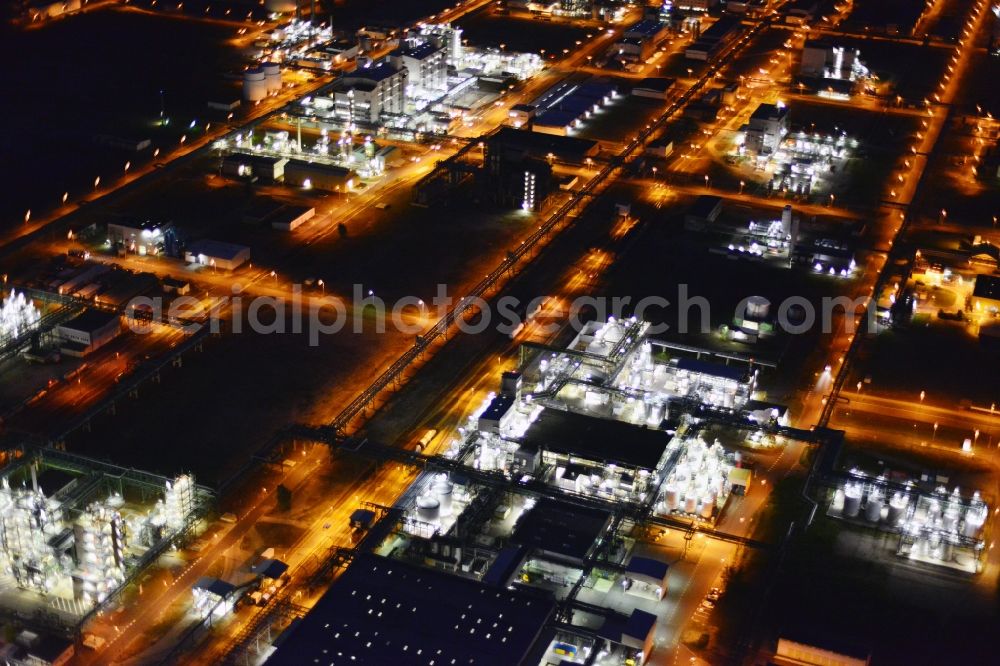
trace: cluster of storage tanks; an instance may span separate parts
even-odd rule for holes
[[[658,512],[665,514],[678,512],[708,519],[712,517],[716,508],[728,497],[729,487],[728,476],[733,467],[730,457],[718,441],[709,446],[702,439],[694,439],[685,443],[685,450],[667,477],[661,500],[658,506]]]
[[[911,507],[911,494],[896,491],[889,498],[883,485],[877,483],[868,485],[858,481],[850,481],[836,491],[833,506],[834,510],[840,510],[844,518],[862,518],[871,523],[881,523],[891,528],[895,528],[905,524],[906,531],[916,533],[926,530],[956,534],[972,539],[979,536],[988,514],[988,507],[977,491],[968,503],[964,502],[957,487],[950,495],[942,486],[931,496],[919,495]]]
[[[443,516],[451,516],[454,491],[454,485],[448,478],[446,474],[437,474],[426,491],[417,498],[416,503],[417,518],[423,522],[433,523]]]
[[[278,63],[264,62],[258,66],[249,68],[244,72],[243,83],[243,96],[245,100],[252,102],[258,102],[270,95],[280,92],[282,85],[280,67]]]

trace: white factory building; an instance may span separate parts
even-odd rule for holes
[[[187,262],[222,270],[234,270],[250,260],[250,248],[245,246],[206,239],[190,243],[185,251],[185,258]]]
[[[60,341],[60,353],[70,356],[82,357],[105,345],[119,335],[121,331],[120,317],[115,313],[98,310],[85,310],[84,312],[70,320],[56,327],[55,332]]]
[[[147,219],[138,221],[116,222],[109,222],[107,228],[107,240],[110,245],[120,244],[128,252],[143,255],[155,255],[163,250],[166,232],[172,227],[168,224],[160,224]]]
[[[398,69],[405,69],[407,73],[407,96],[414,97],[429,93],[436,93],[440,94],[446,91],[448,87],[448,65],[444,49],[430,42],[419,42],[411,41],[390,54],[390,63]]]
[[[784,105],[780,104],[760,104],[751,116],[748,124],[743,127],[745,149],[753,155],[772,154],[777,151],[783,138],[788,132],[788,110]]]
[[[407,69],[398,67],[387,61],[383,61],[377,64],[369,64],[359,68],[339,81],[334,89],[332,97],[332,111],[337,118],[350,123],[369,124],[383,123],[392,116],[400,116],[405,113],[406,89],[409,76]],[[317,98],[316,103],[319,107],[321,98]]]

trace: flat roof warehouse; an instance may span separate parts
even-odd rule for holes
[[[306,617],[291,626],[277,642],[277,650],[266,663],[273,666],[300,666],[304,664],[378,663],[389,664],[433,663],[438,664],[474,664],[486,666],[507,666],[530,663],[529,654],[555,610],[555,601],[548,595],[488,587],[478,582],[366,553],[355,559]]]
[[[571,412],[547,408],[528,429],[522,440],[523,444],[529,447],[563,453],[599,462],[608,462],[638,468],[652,470],[657,467],[669,442],[669,436],[663,431],[650,429],[623,422]]]

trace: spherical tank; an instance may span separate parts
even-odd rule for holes
[[[266,62],[261,64],[261,69],[264,70],[267,87],[269,93],[276,93],[280,91],[281,87],[281,74],[279,64],[271,62]]]
[[[258,68],[251,68],[245,71],[243,81],[243,95],[244,99],[251,102],[255,102],[263,100],[267,96],[268,90],[268,85],[266,79],[266,75],[262,69]]]

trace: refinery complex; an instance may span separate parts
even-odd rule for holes
[[[3,7],[6,89],[28,104],[7,105],[0,229],[0,662],[19,665],[230,664],[457,664],[571,666],[986,664],[995,661],[1000,558],[995,542],[1000,499],[1000,95],[1000,7],[995,0],[429,0],[425,2],[333,0],[41,0]]]

